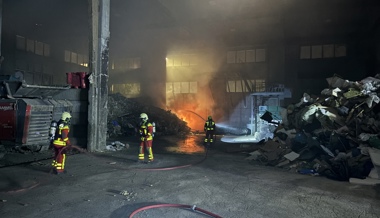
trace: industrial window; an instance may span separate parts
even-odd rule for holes
[[[256,49],[256,62],[265,62],[266,60],[266,49]]]
[[[197,93],[197,82],[190,82],[190,88],[189,92],[192,93]]]
[[[173,94],[180,94],[193,93],[197,93],[197,82],[167,82],[166,85],[166,93],[168,94],[172,93]]]
[[[77,57],[77,53],[73,52],[71,52],[71,63],[73,63],[77,64],[77,60],[78,62]]]
[[[256,58],[256,55],[255,50],[246,50],[246,62],[255,62]]]
[[[83,63],[79,65],[85,66],[83,67],[88,67],[89,57],[86,55],[82,56],[84,57]]]
[[[64,52],[64,61],[66,62],[70,62],[71,60],[71,52],[66,50]]]
[[[258,92],[265,91],[265,80],[231,80],[226,82],[226,92],[239,92],[237,93],[246,92]]]
[[[227,51],[227,62],[228,64],[237,63],[246,63],[261,62],[265,62],[266,60],[266,49],[254,49],[250,50],[245,50],[231,51]]]
[[[135,97],[139,95],[141,91],[140,87],[140,83],[127,83],[125,84],[112,84],[111,87],[111,93],[119,93],[127,97]]]
[[[24,37],[17,35],[16,36],[16,47],[18,50],[22,50],[25,51],[26,47],[26,41],[25,37]]]
[[[347,49],[346,45],[342,44],[328,44],[324,45],[320,45],[302,46],[300,48],[300,59],[310,59],[329,58],[340,57],[344,57],[347,55],[346,50]]]
[[[316,46],[312,46],[312,59],[322,58],[322,46],[320,45],[314,45]]]
[[[335,45],[335,57],[342,57],[346,56],[346,46],[344,45]]]
[[[51,56],[50,55],[50,45],[44,43],[43,46],[43,55],[47,57]]]
[[[132,68],[131,66],[132,69],[137,69],[141,67],[141,59],[139,58],[133,58]]]
[[[300,51],[300,59],[310,59],[311,55],[311,46],[301,46]]]
[[[40,55],[42,56],[43,54],[43,43],[41,42],[35,41],[35,54]]]
[[[323,58],[333,58],[334,56],[334,45],[332,44],[328,45],[323,45]]]
[[[189,91],[189,87],[190,83],[188,82],[181,82],[181,93],[187,93],[191,92]]]
[[[116,61],[115,62],[114,67],[115,69],[124,70],[133,69],[137,69],[141,67],[141,62],[140,58],[127,58],[127,59]]]
[[[240,51],[237,51],[236,56],[236,63],[245,63],[246,61],[246,51],[244,50]]]
[[[30,39],[27,39],[27,44],[26,51],[29,52],[33,52],[34,54],[35,48],[35,41]]]
[[[254,91],[259,92],[264,92],[266,89],[266,84],[265,80],[257,80],[255,81],[256,83],[255,88],[256,90]]]
[[[84,56],[82,54],[78,54],[78,60],[77,58],[78,62],[76,62],[80,65],[82,65],[84,61]]]
[[[182,54],[180,55],[176,55],[168,56],[166,59],[166,66],[169,67],[179,67],[194,66],[198,64],[198,60],[195,54]]]
[[[180,93],[181,93],[181,83],[179,82],[174,82],[173,85],[173,92],[177,94]]]
[[[228,51],[227,54],[227,63],[236,63],[236,51]]]

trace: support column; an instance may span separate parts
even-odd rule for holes
[[[2,45],[1,47],[2,43],[2,37],[1,37],[3,30],[2,32],[2,27],[3,11],[3,0],[0,0],[0,58],[2,55]],[[0,68],[1,66],[1,59],[0,61]]]
[[[110,34],[109,30],[110,4],[110,0],[88,0],[89,4],[90,24],[89,65],[89,67],[91,74],[89,78],[90,83],[89,88],[88,129],[88,145],[87,147],[89,151],[97,151],[104,150],[106,144],[107,130],[107,118],[108,110],[107,106],[108,98],[108,75],[109,53],[109,42]]]

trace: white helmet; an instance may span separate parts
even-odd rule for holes
[[[62,115],[61,119],[64,121],[68,121],[66,120],[71,119],[72,116],[71,115],[69,112],[63,112]]]
[[[144,120],[142,121],[147,121],[148,119],[148,115],[145,113],[141,113],[140,115],[140,119]]]

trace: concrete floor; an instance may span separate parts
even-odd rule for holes
[[[37,161],[31,164],[0,168],[0,218],[27,217],[55,218],[80,217],[107,217],[112,218],[129,217],[132,212],[139,208],[150,205],[167,203],[193,205],[225,218],[249,218],[272,217],[286,218],[342,217],[380,217],[380,191],[379,187],[353,185],[347,182],[337,182],[321,177],[313,177],[284,171],[276,168],[253,165],[244,160],[245,154],[223,152],[226,146],[234,146],[219,143],[205,155],[203,148],[200,144],[200,137],[195,136],[186,140],[166,138],[154,142],[155,164],[137,164],[137,141],[129,141],[130,149],[117,152],[91,153],[71,155],[67,159],[67,174],[57,175],[48,174],[50,167],[50,160]],[[134,217],[145,218],[174,217],[208,217],[191,211],[177,208],[159,208],[140,212]],[[149,168],[159,168],[185,165],[185,167],[166,170],[145,170]],[[38,159],[44,155],[24,155],[24,158]]]

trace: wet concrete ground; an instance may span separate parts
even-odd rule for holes
[[[145,206],[160,204],[176,204],[193,205],[223,217],[239,218],[270,217],[380,217],[380,191],[378,187],[353,185],[347,182],[337,182],[321,177],[314,177],[297,174],[270,167],[254,165],[245,160],[245,155],[241,153],[228,153],[224,151],[233,150],[234,145],[217,142],[214,147],[206,153],[202,145],[200,136],[195,136],[185,140],[174,138],[157,138],[154,144],[155,162],[151,164],[140,164],[136,163],[138,144],[136,140],[118,139],[131,145],[129,149],[116,152],[90,153],[77,154],[68,157],[66,167],[69,173],[57,176],[48,173],[50,169],[50,160],[43,160],[27,164],[0,168],[0,218],[17,217],[108,217],[112,218],[127,217],[134,211]],[[177,208],[159,208],[142,211],[135,216],[140,218],[151,217],[208,217],[191,211]],[[24,160],[43,158],[49,154],[32,154],[23,156]],[[8,157],[7,162],[18,157],[12,157]]]

